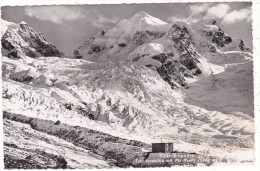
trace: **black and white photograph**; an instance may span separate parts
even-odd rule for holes
[[[2,117],[3,169],[94,169],[139,168],[211,167],[218,166],[252,166],[256,165],[255,142],[255,133],[254,71],[254,60],[260,56],[254,56],[253,32],[252,1],[230,2],[194,2],[107,4],[70,4],[1,6],[1,21]]]

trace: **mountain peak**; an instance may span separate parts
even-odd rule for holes
[[[128,20],[131,23],[136,23],[136,24],[140,22],[144,22],[150,25],[160,25],[167,24],[167,23],[158,18],[152,16],[143,11],[140,11],[133,16],[133,17]]]
[[[2,55],[15,58],[19,58],[25,56],[33,57],[46,56],[63,56],[63,53],[58,50],[54,45],[47,41],[46,40],[43,35],[36,32],[25,22],[23,21],[18,24],[17,24],[3,20],[1,20],[1,33],[2,49],[4,49],[4,51],[2,51]]]
[[[1,19],[1,40],[3,36],[4,35],[8,28],[17,29],[18,27],[19,26],[15,23],[7,21],[3,19]]]
[[[133,16],[136,16],[143,17],[150,16],[150,15],[143,11],[140,11]]]
[[[128,21],[133,21],[131,22],[135,21],[133,22],[138,22],[143,19],[145,18],[149,18],[152,17],[152,16],[148,14],[143,11],[141,11],[137,13],[131,17]]]
[[[22,21],[18,24],[23,25],[29,25],[24,21]]]

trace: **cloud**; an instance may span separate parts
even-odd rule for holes
[[[211,18],[222,18],[227,14],[230,9],[230,6],[226,4],[220,3],[222,4],[217,4],[217,5],[213,3],[197,3],[199,4],[191,5],[189,9],[191,14],[188,18],[189,21],[194,22],[195,22],[201,19],[202,18],[206,19]]]
[[[64,22],[62,21],[73,21],[79,19],[85,18],[87,14],[87,11],[80,10],[80,9],[75,7],[69,6],[70,7],[62,6],[44,6],[40,7],[27,7],[25,8],[25,12],[28,16],[37,18],[37,19],[45,21],[50,21],[54,23],[60,24]]]
[[[209,7],[212,6],[212,3],[196,3],[198,4],[194,4],[190,6],[189,7],[189,13],[190,13],[189,17],[177,16],[172,16],[167,18],[168,21],[171,22],[178,21],[182,21],[186,22],[191,23],[197,22],[199,20],[206,14]]]
[[[173,17],[169,17],[168,16],[167,21],[172,22],[181,21],[189,23],[193,23],[199,20],[196,18],[190,17],[186,18],[188,17],[175,16],[171,16]]]
[[[222,20],[222,24],[232,24],[241,21],[245,20],[247,22],[251,22],[252,20],[251,14],[252,12],[251,7],[243,8],[245,9],[235,10],[231,10],[231,7],[227,4],[223,3],[219,4],[207,3],[201,3],[199,4],[191,5],[189,9],[190,11],[190,15],[185,21],[195,22],[201,19],[202,18],[206,19],[210,18],[214,18]]]
[[[252,12],[250,7],[248,8],[237,10],[232,11],[225,16],[222,22],[224,24],[233,24],[233,23],[245,20],[248,22],[251,22],[252,19],[251,14]]]
[[[227,14],[230,9],[230,7],[226,4],[220,4],[213,6],[207,9],[207,13],[205,17],[206,18],[224,18],[226,14]]]
[[[118,16],[108,15],[105,13],[105,14],[97,10],[92,10],[92,11],[89,17],[88,16],[89,21],[93,24],[92,25],[98,28],[107,28],[111,27],[111,25],[118,23],[118,22],[120,19]]]
[[[97,15],[99,16],[96,16],[96,18],[93,18],[92,21],[91,21],[94,26],[100,28],[106,28],[110,26],[108,25],[115,24],[119,21],[119,18],[117,17],[110,17],[112,18],[105,17],[101,15]]]
[[[212,3],[202,3],[204,4],[199,3],[201,4],[191,5],[190,8],[191,15],[196,15],[206,12],[209,7],[210,7]]]
[[[119,17],[111,17],[105,16],[98,11],[90,9],[89,10],[85,10],[82,8],[74,6],[43,6],[41,7],[26,7],[25,10],[26,14],[31,17],[34,17],[40,20],[54,22],[52,23],[60,24],[66,21],[73,21],[78,20],[83,18],[87,21],[91,22],[93,26],[100,28],[107,28],[109,25],[117,23],[119,19]]]

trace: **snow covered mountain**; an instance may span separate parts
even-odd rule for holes
[[[233,50],[244,51],[249,51],[245,47],[242,40],[237,39],[233,39],[224,33],[216,24],[216,20],[206,20],[190,24],[183,22],[177,22],[169,24],[146,13],[141,11],[128,20],[124,19],[119,22],[115,27],[105,32],[104,30],[97,35],[92,37],[77,49],[73,52],[76,58],[83,58],[94,62],[107,61],[129,60],[149,67],[158,72],[164,80],[168,82],[173,88],[179,86],[179,85],[184,86],[189,82],[196,80],[199,75],[207,76],[211,74],[220,72],[221,68],[213,64],[209,64],[206,58],[222,55],[222,51],[229,51]]]
[[[33,135],[36,140],[43,142],[42,137],[47,138],[45,145],[52,149],[38,155],[45,157],[50,156],[67,161],[67,166],[73,168],[113,167],[120,163],[124,166],[133,165],[133,159],[142,158],[144,153],[151,150],[149,145],[153,142],[167,141],[174,142],[175,151],[193,152],[203,155],[208,155],[237,162],[253,161],[253,137],[254,133],[253,108],[253,60],[251,51],[246,48],[241,40],[229,37],[216,24],[214,20],[205,20],[195,23],[187,23],[183,22],[167,23],[143,12],[139,12],[128,20],[124,19],[113,28],[107,31],[102,30],[74,51],[74,58],[44,57],[32,58],[26,54],[21,58],[10,58],[7,53],[2,56],[2,91],[5,131],[5,152],[8,158],[16,161],[17,157],[15,150],[19,149],[19,156],[26,157],[21,154],[33,153],[29,150],[27,135]],[[60,141],[65,152],[61,153],[57,150],[53,150],[53,145]],[[92,159],[93,163],[80,160],[80,154],[87,158]],[[12,132],[17,132],[22,135],[19,142]],[[37,143],[31,143],[34,149],[43,150]],[[17,24],[8,23],[9,28],[15,29]],[[74,150],[76,157],[65,153],[72,154]],[[22,127],[26,132],[18,131]],[[18,51],[22,47],[17,45]],[[12,124],[15,129],[11,130]]]
[[[46,40],[42,33],[38,33],[33,30],[28,24],[23,21],[21,23],[17,24],[10,22],[1,19],[1,35],[2,51],[2,55],[3,55],[15,58],[19,58],[23,56],[35,57],[44,56],[63,56],[63,53],[58,50],[55,46]]]

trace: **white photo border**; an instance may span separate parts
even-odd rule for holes
[[[260,145],[259,140],[260,132],[259,128],[260,124],[260,116],[259,118],[260,110],[260,9],[260,0],[205,0],[200,1],[198,0],[61,0],[57,1],[53,0],[46,0],[42,1],[38,0],[1,0],[0,3],[1,7],[4,6],[23,6],[46,5],[80,5],[87,4],[85,5],[98,4],[131,4],[133,3],[138,4],[161,3],[181,3],[216,2],[252,2],[252,15],[253,23],[252,21],[253,47],[254,71],[254,105],[255,127],[255,165],[245,166],[239,166],[241,165],[233,166],[221,166],[199,167],[185,167],[163,168],[146,168],[146,170],[171,170],[184,171],[188,170],[193,171],[203,171],[209,170],[214,171],[218,170],[225,171],[232,171],[230,170],[239,171],[243,171],[247,170],[254,171],[260,171],[260,161],[259,150]],[[1,117],[0,120],[0,170],[4,170],[4,164],[3,141],[3,117]],[[129,171],[134,170],[142,170],[145,168],[128,168]],[[0,84],[0,90],[2,93],[2,81]],[[83,169],[72,169],[76,171],[79,170],[81,171]],[[0,103],[2,104],[2,98],[0,98]],[[11,169],[15,171],[20,169]],[[93,170],[101,170],[99,169],[90,169]],[[118,170],[126,170],[124,169],[115,169]],[[2,112],[2,105],[1,106],[1,114]],[[109,169],[101,169],[104,170],[111,170]],[[1,76],[2,75],[2,71],[0,71]]]

